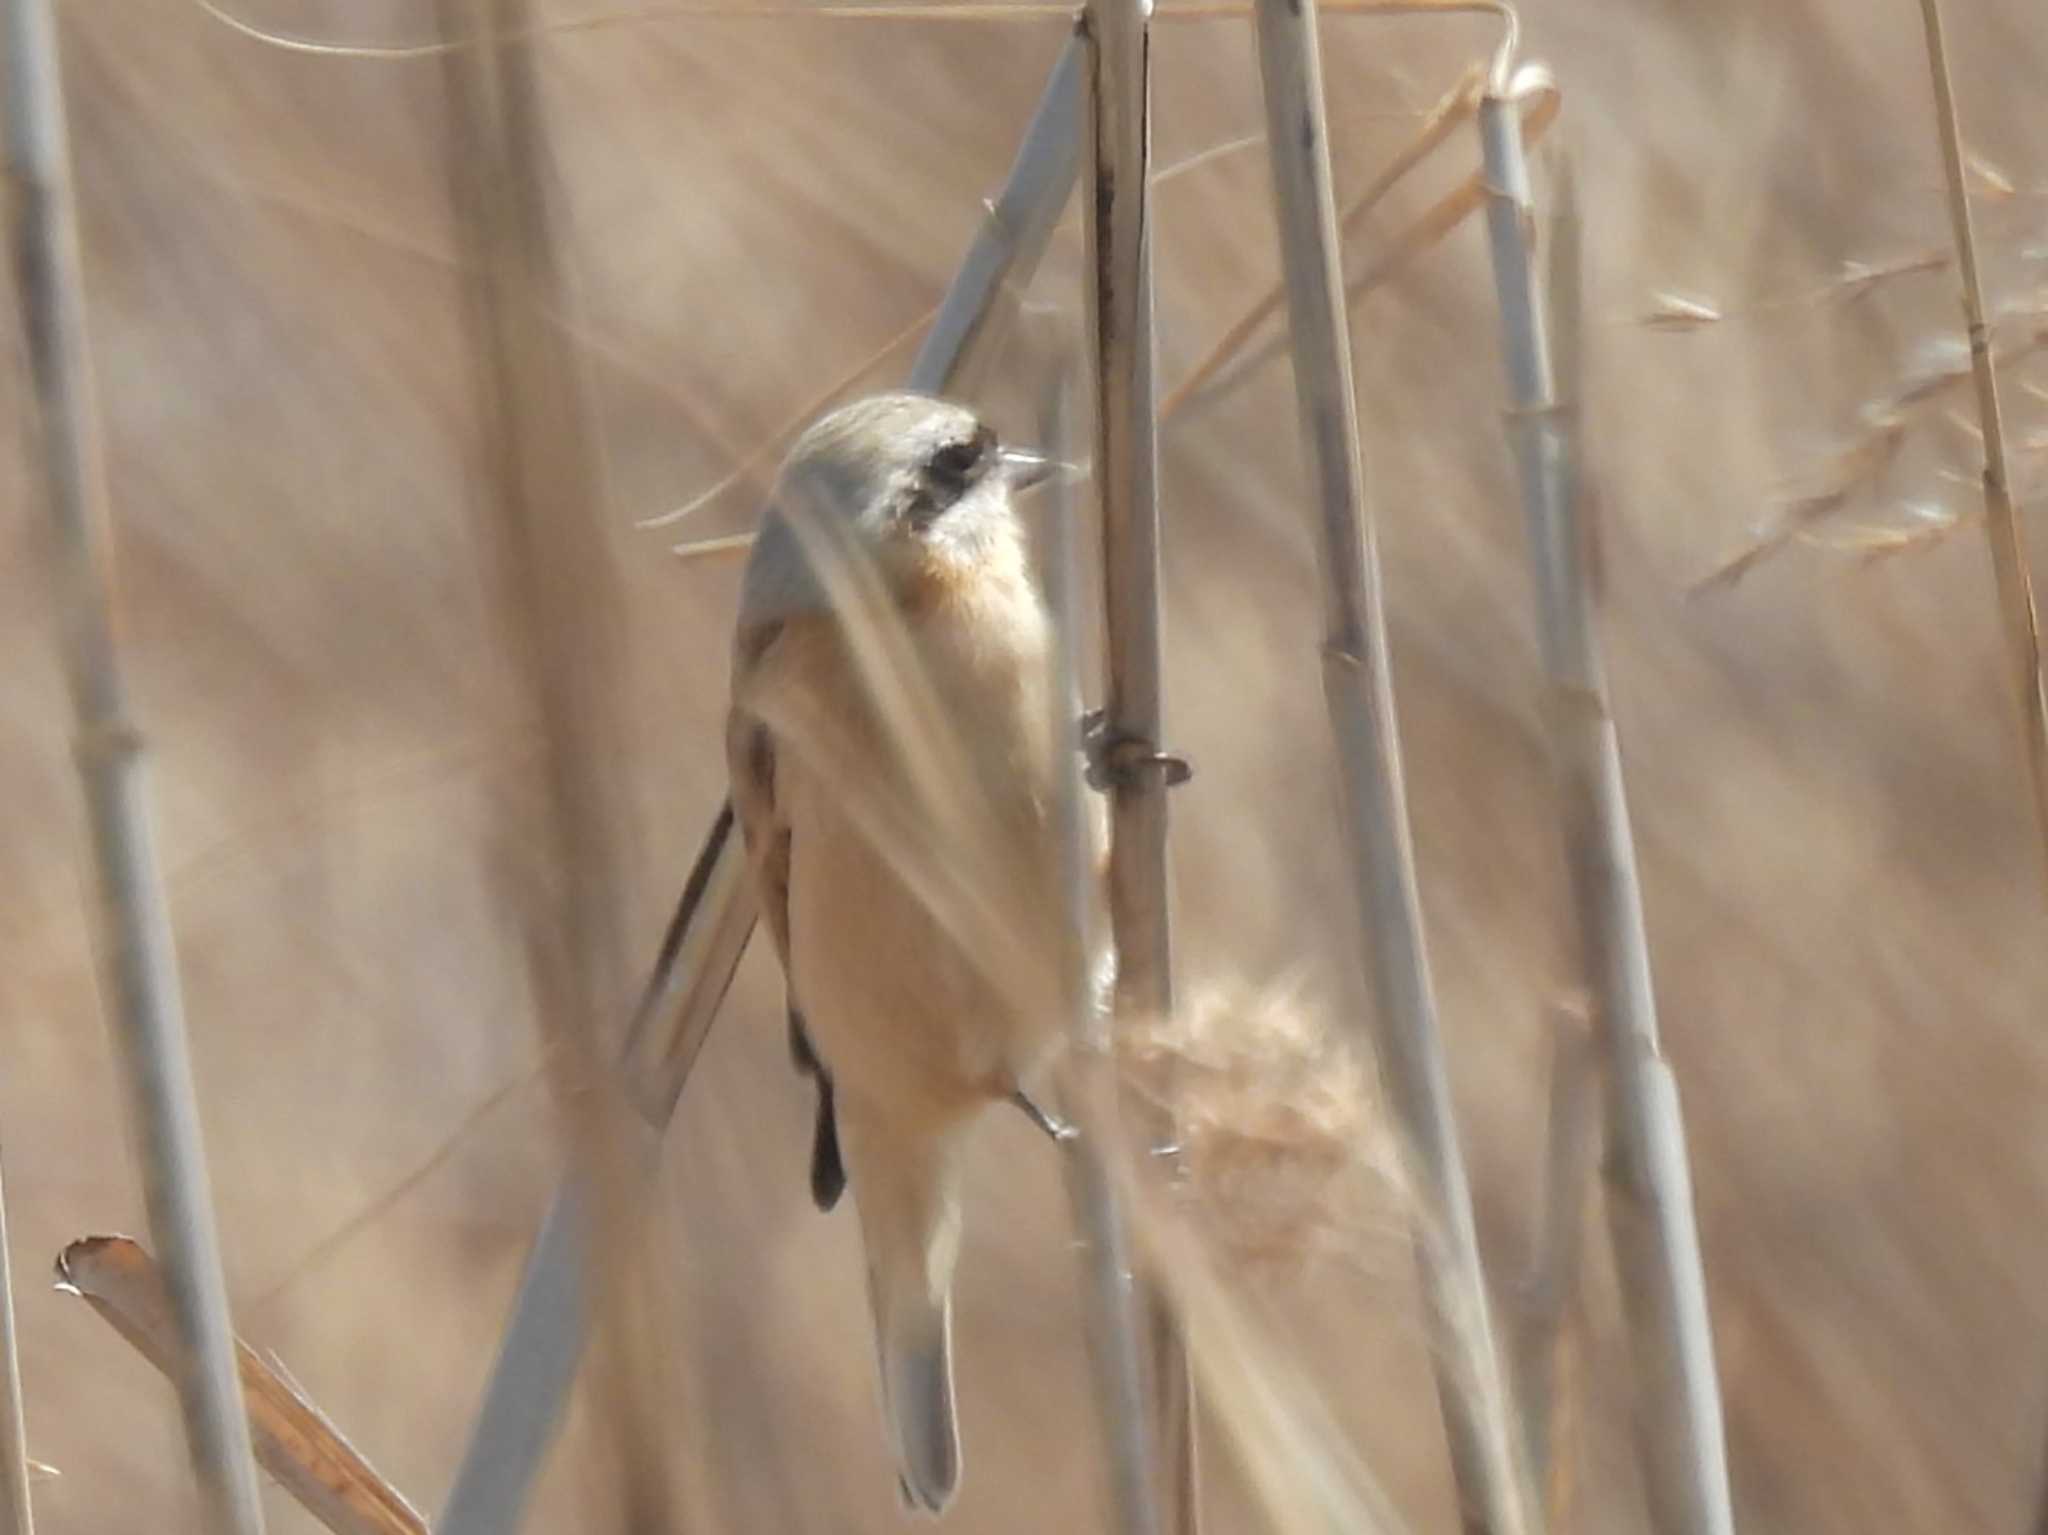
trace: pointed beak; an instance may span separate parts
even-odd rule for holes
[[[1021,493],[1041,485],[1056,475],[1071,469],[1070,465],[1033,451],[1005,446],[999,452],[998,471],[1012,492]]]

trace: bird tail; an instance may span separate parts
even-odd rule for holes
[[[905,1507],[935,1515],[942,1513],[959,1485],[960,1453],[952,1377],[950,1296],[933,1300],[924,1296],[877,1319],[885,1405],[898,1458],[899,1488]]]
[[[945,1510],[959,1483],[961,1460],[953,1386],[951,1343],[951,1282],[958,1250],[959,1222],[951,1148],[938,1139],[911,1143],[867,1133],[849,1109],[843,1112],[848,1169],[862,1225],[877,1346],[882,1402],[898,1464],[899,1484],[906,1507],[935,1515]]]

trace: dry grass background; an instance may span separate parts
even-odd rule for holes
[[[1529,46],[1560,72],[1587,214],[1590,448],[1601,470],[1611,653],[1669,1047],[1687,1096],[1742,1524],[1748,1532],[2018,1529],[2048,1426],[2048,1050],[2043,895],[1999,660],[1988,557],[1974,534],[1874,565],[1795,546],[1728,591],[1685,593],[1957,313],[1947,276],[1907,276],[1852,304],[1753,306],[1946,238],[1917,14],[1911,4],[1529,0]],[[237,37],[186,0],[62,6],[97,353],[138,702],[157,746],[157,798],[237,1318],[416,1500],[438,1506],[559,1153],[541,1080],[513,1088],[434,1173],[310,1269],[303,1255],[416,1167],[475,1106],[532,1073],[538,1036],[494,891],[505,809],[530,802],[534,739],[493,648],[468,511],[480,470],[441,157],[437,63],[291,56]],[[937,299],[1059,47],[1058,21],[984,25],[699,16],[562,33],[542,53],[634,643],[636,950],[649,953],[722,783],[717,741],[736,568],[677,565],[630,522],[681,502]],[[1481,236],[1474,225],[1359,309],[1354,331],[1433,955],[1490,1260],[1506,1280],[1530,1240],[1549,1005],[1567,966],[1520,535],[1495,408],[1503,395]],[[48,1530],[185,1529],[186,1479],[168,1391],[83,1309],[35,1280],[72,1235],[141,1226],[81,919],[80,832],[43,572],[16,428],[1,472],[0,943],[0,1096],[33,1452],[66,1473],[39,1491]],[[1165,436],[1172,736],[1201,766],[1174,806],[1182,973],[1188,984],[1289,985],[1340,1021],[1364,1007],[1315,670],[1312,563],[1285,365],[1275,364]],[[753,957],[698,1071],[665,1157],[673,1355],[681,1364],[672,1460],[694,1528],[731,1531],[894,1529],[850,1219],[816,1217],[804,1193],[810,1100],[787,1068],[773,965]],[[1094,1523],[1100,1507],[1058,1166],[1018,1116],[983,1139],[960,1294],[967,1477],[956,1528],[995,1532]],[[1364,1217],[1337,1261],[1257,1286],[1279,1341],[1321,1385],[1412,1529],[1444,1528],[1449,1490],[1406,1256],[1390,1220]],[[1953,8],[1968,139],[2023,190],[1982,210],[1992,293],[2017,297],[2041,278],[2048,24],[2020,0]],[[1157,198],[1162,378],[1169,385],[1278,268],[1257,148],[1175,178]],[[1484,38],[1461,23],[1341,19],[1327,24],[1339,193],[1363,183]],[[1161,164],[1258,127],[1249,23],[1161,24],[1154,52]],[[1639,1528],[1611,1275],[1595,1260],[1586,1529]],[[244,0],[249,21],[354,42],[422,40],[431,18],[416,4]],[[608,1461],[579,1415],[550,1463],[535,1529],[607,1529]],[[1895,483],[1931,493],[1973,453],[1931,412]],[[1683,336],[1630,324],[1664,288],[1707,295],[1732,318]],[[1071,224],[1033,291],[1076,307]],[[1218,1456],[1214,1529],[1246,1528],[1246,1505]],[[692,533],[744,527],[743,495],[697,518]],[[21,419],[19,340],[10,336],[5,419]],[[2020,438],[2045,412],[2015,388]],[[311,1527],[273,1494],[273,1529]]]

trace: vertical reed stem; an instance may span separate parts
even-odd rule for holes
[[[1578,1358],[1571,1323],[1578,1306],[1585,1210],[1600,1160],[1599,1056],[1584,1012],[1560,1007],[1551,1016],[1552,1051],[1542,1185],[1537,1199],[1537,1241],[1523,1282],[1517,1377],[1532,1477],[1542,1494],[1548,1526],[1568,1527],[1574,1474],[1576,1407],[1572,1363]]]
[[[1533,217],[1520,121],[1502,70],[1481,107],[1480,126],[1489,187],[1488,226],[1511,396],[1510,429],[1536,591],[1541,653],[1550,691],[1547,710],[1583,969],[1604,1037],[1609,1083],[1608,1210],[1639,1377],[1639,1440],[1654,1529],[1662,1535],[1731,1535],[1733,1524],[1717,1376],[1676,1084],[1661,1054],[1646,934],[1618,746],[1585,571],[1570,416],[1559,407],[1533,261]],[[1578,242],[1568,237],[1560,256],[1574,263]]]
[[[542,856],[513,877],[542,1027],[548,1034],[556,1100],[570,1131],[572,1163],[591,1199],[590,1239],[606,1254],[585,1301],[595,1331],[605,1443],[619,1457],[627,1525],[653,1533],[671,1524],[663,1353],[646,1345],[659,1332],[647,1193],[650,1143],[613,1070],[614,1022],[625,1010],[626,846],[617,824],[626,734],[618,703],[630,669],[586,403],[576,359],[549,318],[562,299],[545,176],[548,152],[525,0],[437,0],[443,35],[460,45],[446,54],[452,193],[474,283],[470,313],[492,509],[482,540],[496,559],[504,636],[541,732]],[[479,1424],[441,1526],[449,1535],[510,1530],[540,1462],[552,1416],[525,1408]]]
[[[1109,1149],[1119,1144],[1115,1059],[1094,971],[1098,876],[1082,771],[1078,646],[1081,580],[1073,480],[1063,475],[1054,490],[1060,501],[1045,523],[1048,600],[1054,619],[1053,738],[1060,752],[1059,817],[1068,924],[1062,953],[1073,1043],[1066,1057],[1062,1096],[1081,1133],[1066,1143],[1066,1182],[1083,1253],[1088,1339],[1103,1443],[1108,1455],[1118,1528],[1125,1535],[1161,1535],[1156,1482],[1156,1449],[1146,1395],[1139,1304],[1121,1188],[1109,1160]],[[1068,414],[1069,378],[1062,359],[1055,359],[1041,421],[1039,449],[1064,462],[1071,458]]]
[[[1455,1124],[1425,945],[1406,805],[1377,553],[1366,506],[1313,0],[1259,0],[1257,32],[1304,450],[1315,494],[1324,595],[1323,679],[1345,786],[1346,827],[1372,961],[1380,1073],[1427,1200],[1415,1245],[1429,1314],[1438,1387],[1463,1526],[1467,1531],[1517,1535],[1532,1528],[1535,1512],[1523,1487],[1463,1159]]]
[[[2048,876],[2048,693],[2044,693],[2041,643],[2028,553],[2013,503],[1998,384],[1984,307],[1957,110],[1946,47],[1940,0],[1920,0],[1955,242],[1963,285],[1963,302],[1984,450],[1983,480],[1987,529],[2010,665],[2018,697],[2037,836],[2042,839],[2044,876]]]
[[[40,486],[55,533],[58,611],[76,723],[75,750],[87,804],[98,883],[97,940],[153,1238],[163,1257],[183,1356],[174,1372],[205,1523],[224,1535],[260,1535],[263,1524],[256,1470],[234,1360],[229,1314],[185,1028],[172,929],[152,832],[143,737],[129,710],[116,642],[105,485],[92,389],[82,267],[72,198],[57,35],[50,0],[5,0],[5,94],[10,184],[18,203],[14,224],[17,289],[34,386]]]
[[[19,1365],[19,1351],[11,1276],[3,1175],[0,1175],[0,1535],[33,1535],[33,1518],[29,1487],[26,1426]]]
[[[1132,765],[1111,777],[1109,907],[1118,960],[1116,1008],[1120,1020],[1167,1017],[1173,1008],[1166,804],[1169,766],[1162,755],[1163,677],[1150,207],[1150,0],[1091,0],[1082,14],[1091,56],[1084,154],[1085,292],[1094,386],[1094,473],[1101,504],[1107,673],[1104,734],[1112,758]],[[1169,1535],[1192,1535],[1199,1527],[1195,1407],[1185,1347],[1163,1287],[1147,1281],[1153,1406],[1158,1418],[1162,1516]]]

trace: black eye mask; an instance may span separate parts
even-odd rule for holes
[[[983,424],[972,439],[945,444],[932,454],[921,470],[914,512],[924,520],[937,516],[961,498],[996,463],[996,438],[991,428]]]

